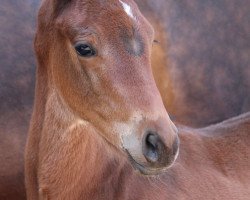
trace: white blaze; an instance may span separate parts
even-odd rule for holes
[[[130,136],[131,138],[131,135],[136,134],[139,124],[144,120],[156,121],[158,119],[163,117],[164,115],[165,114],[160,112],[158,113],[153,113],[155,114],[150,113],[146,114],[146,115],[137,111],[135,111],[127,122],[114,122],[113,127],[114,131],[119,134],[122,141],[123,143],[125,137]]]
[[[133,15],[131,7],[126,3],[120,0],[119,0],[122,5],[124,10],[127,14],[129,16],[134,19],[135,19],[135,16]]]

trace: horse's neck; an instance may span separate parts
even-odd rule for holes
[[[217,192],[222,190],[225,197],[222,199],[230,198],[231,195],[235,195],[234,190],[246,192],[243,188],[250,187],[249,182],[250,174],[249,170],[250,166],[249,157],[250,152],[245,140],[250,141],[250,136],[247,135],[247,132],[239,133],[232,127],[228,127],[229,129],[225,132],[223,134],[220,126],[213,130],[211,129],[206,131],[199,129],[182,128],[179,132],[180,140],[180,153],[178,158],[174,165],[166,174],[171,178],[165,179],[166,184],[169,180],[173,180],[168,186],[168,192],[177,199],[221,199],[222,192]],[[213,188],[217,186],[217,189],[208,190],[207,188]]]
[[[134,171],[128,162],[127,156],[121,156],[121,152],[116,152],[117,150],[106,142],[89,123],[75,116],[67,107],[56,93],[52,92],[48,97],[46,108],[43,132],[42,131],[39,156],[43,159],[40,160],[39,183],[40,191],[45,191],[44,197],[47,190],[51,200],[62,195],[64,199],[90,199],[95,200],[107,199],[111,200],[120,199],[151,199],[158,195],[160,200],[166,198],[168,183],[164,183],[164,178],[148,178],[141,176]]]
[[[181,144],[181,148],[180,161],[185,168],[192,170],[191,167],[198,169],[196,172],[197,174],[202,173],[203,166],[206,166],[207,169],[213,170],[219,173],[223,174],[227,177],[238,177],[242,175],[242,171],[249,171],[250,165],[249,159],[250,149],[250,137],[249,133],[250,125],[250,116],[249,114],[243,115],[228,122],[226,121],[222,123],[216,125],[201,129],[187,129],[185,128],[180,131]],[[246,177],[250,176],[249,172]],[[245,178],[241,176],[242,180]]]
[[[210,127],[205,131],[207,136],[203,139],[207,144],[207,148],[212,158],[222,170],[225,175],[243,180],[250,177],[249,169],[250,167],[249,157],[250,153],[250,137],[249,133],[250,125],[250,117],[249,112],[248,114],[244,114],[232,119],[226,121],[222,123],[215,126]]]
[[[98,133],[92,125],[73,114],[67,106],[55,91],[54,91],[49,94],[46,106],[46,111],[42,134],[41,133],[40,153],[39,155],[42,160],[40,160],[41,165],[40,168],[39,186],[42,191],[47,191],[51,198],[60,196],[61,195],[66,199],[74,199],[73,196],[77,199],[102,199],[102,195],[104,195],[106,199],[115,199],[115,196],[122,195],[122,193],[118,194],[122,183],[126,182],[132,170],[130,168],[126,163],[125,159],[119,156],[112,147],[110,147]],[[50,184],[52,182],[55,184]]]

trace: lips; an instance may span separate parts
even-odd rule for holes
[[[131,155],[128,151],[129,150],[125,150],[127,154],[129,160],[133,168],[137,171],[139,171],[140,174],[147,176],[151,176],[158,175],[166,171],[169,167],[159,168],[153,168],[145,166],[144,166],[136,161],[135,161]]]

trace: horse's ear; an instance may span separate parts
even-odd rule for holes
[[[60,13],[72,0],[53,0],[53,10],[54,16],[58,16]]]

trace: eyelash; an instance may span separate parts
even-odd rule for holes
[[[159,44],[160,42],[158,40],[154,39],[153,42],[155,44]]]

